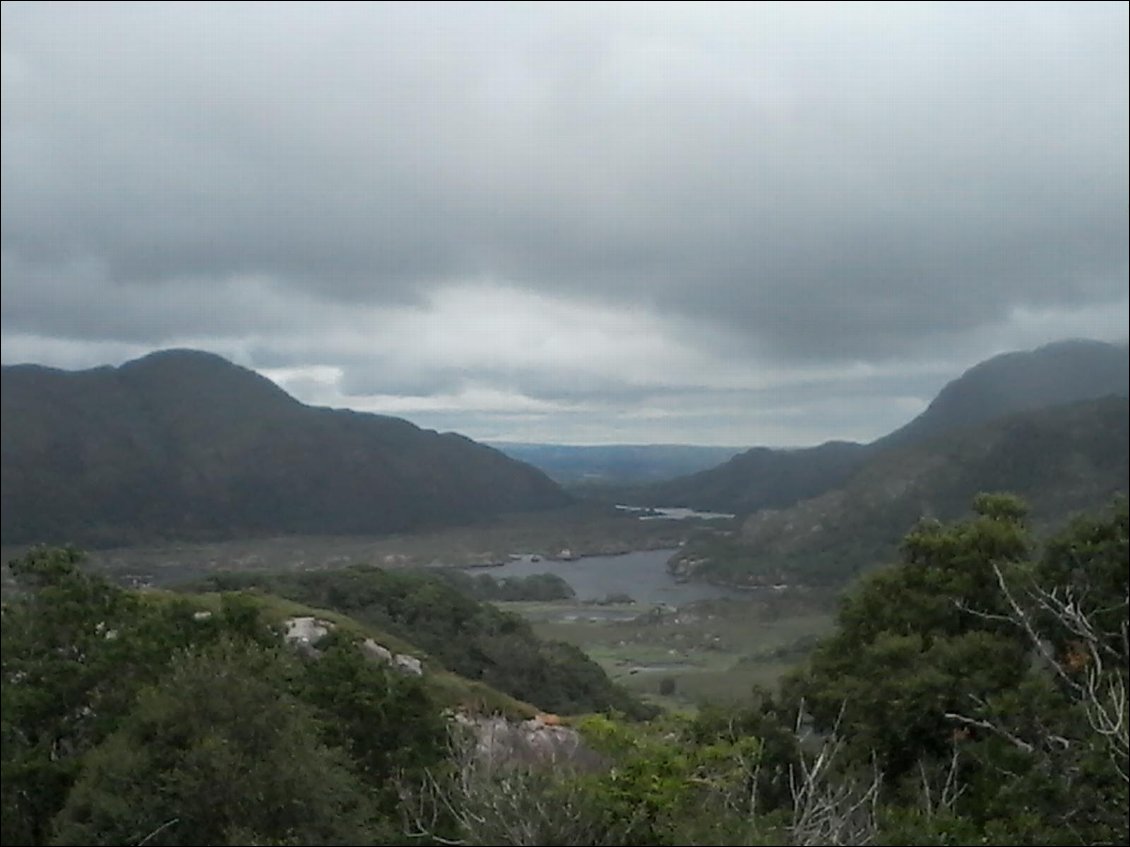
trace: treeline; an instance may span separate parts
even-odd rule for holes
[[[512,756],[452,731],[424,682],[367,662],[341,633],[316,644],[321,658],[300,658],[263,624],[251,593],[226,594],[214,615],[203,618],[189,599],[125,593],[81,572],[67,552],[39,551],[11,566],[25,592],[4,608],[2,839],[11,844],[489,844],[662,845],[689,844],[1123,844],[1128,842],[1128,512],[1123,498],[1102,514],[1078,519],[1045,544],[1035,544],[1021,502],[1005,495],[981,495],[968,519],[949,524],[922,522],[904,539],[899,563],[863,578],[844,596],[837,627],[775,693],[754,692],[743,705],[634,723],[611,711],[579,720],[580,739],[548,757]],[[441,581],[365,568],[281,576],[271,587],[382,620],[382,626],[433,632],[434,644],[480,627],[465,618],[477,604]]]

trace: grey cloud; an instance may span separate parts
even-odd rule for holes
[[[751,362],[880,362],[915,357],[969,359],[960,351],[1020,310],[1124,308],[1128,258],[1127,10],[1124,4],[1062,4],[822,6],[753,5],[519,7],[488,4],[4,4],[3,156],[0,207],[4,261],[3,332],[161,346],[168,339],[204,336],[254,352],[260,367],[316,358],[318,332],[338,329],[341,308],[426,303],[430,291],[465,280],[487,279],[567,297],[638,306],[685,324],[687,344]],[[344,367],[343,392],[440,393],[475,378],[545,399],[641,401],[652,389],[609,374],[461,371],[460,364],[392,367],[336,350],[316,362]]]
[[[413,397],[423,397],[457,392],[464,384],[465,374],[457,368],[422,368],[414,365],[394,362],[382,357],[363,362],[345,363],[338,388],[345,397],[363,397],[373,395],[395,395]]]
[[[662,443],[707,444],[742,447],[764,444],[780,446],[806,446],[821,443],[831,437],[864,441],[899,427],[920,410],[897,404],[849,398],[848,403],[804,409],[764,409],[765,420],[752,422],[748,409],[739,406],[721,408],[701,405],[705,398],[697,397],[692,405],[672,408],[669,414],[648,416],[625,415],[623,406],[612,405],[569,413],[540,414],[536,413],[486,414],[469,411],[419,411],[409,416],[416,424],[430,429],[475,432],[480,440],[591,444]]]
[[[27,261],[12,253],[5,253],[0,267],[4,280],[4,296],[0,311],[6,329],[71,338],[143,343],[158,346],[172,338],[197,337],[233,338],[258,333],[284,334],[309,327],[320,311],[318,304],[282,291],[267,278],[222,278],[170,280],[138,287],[112,281],[99,262],[84,262],[50,267]]]
[[[643,384],[607,373],[588,373],[566,368],[552,370],[524,367],[518,363],[508,368],[486,367],[464,368],[455,363],[445,366],[422,367],[410,360],[393,361],[386,357],[368,357],[351,361],[338,359],[343,365],[343,375],[339,385],[342,394],[355,397],[374,395],[399,395],[420,397],[458,392],[465,388],[485,387],[538,400],[573,404],[614,402],[627,405],[656,397],[670,396],[681,389],[681,385],[657,383]]]

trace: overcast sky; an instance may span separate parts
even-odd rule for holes
[[[118,363],[166,346],[209,349],[266,374],[304,402],[387,413],[476,438],[577,443],[813,444],[831,438],[870,440],[910,420],[947,381],[987,356],[1073,336],[1124,341],[1128,322],[1128,4],[422,4],[4,4],[2,8],[2,360],[75,368]]]

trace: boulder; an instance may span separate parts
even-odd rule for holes
[[[416,676],[422,676],[423,672],[422,665],[419,659],[414,657],[402,654],[396,654],[394,658],[395,666],[400,670],[405,673]]]
[[[332,622],[317,619],[311,616],[289,618],[285,623],[284,639],[289,643],[295,643],[301,645],[311,645],[329,633],[334,627]]]
[[[382,664],[390,664],[393,660],[393,653],[382,645],[376,642],[371,638],[366,638],[361,645],[362,652],[371,659]]]

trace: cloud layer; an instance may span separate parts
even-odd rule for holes
[[[479,437],[560,441],[684,441],[741,445],[875,437],[910,418],[949,377],[990,354],[1071,336],[1125,339],[1127,323],[1127,9],[1125,4],[783,5],[500,5],[444,4],[3,5],[2,346],[4,361],[31,360],[72,367],[120,360],[158,347],[191,344],[218,351],[263,371],[305,400],[383,411]]]

